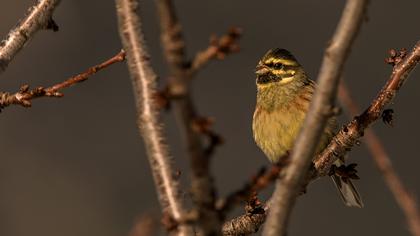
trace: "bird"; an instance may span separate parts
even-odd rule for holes
[[[255,70],[256,76],[257,98],[252,124],[253,136],[257,145],[272,163],[277,163],[287,156],[292,147],[303,124],[317,84],[307,76],[302,65],[297,60],[288,50],[280,48],[275,48],[268,51],[260,60],[257,65]],[[352,207],[363,207],[363,203],[359,193],[350,178],[345,178],[335,174],[330,175],[345,205]],[[337,129],[337,119],[333,116],[328,120],[315,152],[314,159],[329,143],[335,134]],[[344,158],[340,158],[333,164],[338,168],[344,165]]]

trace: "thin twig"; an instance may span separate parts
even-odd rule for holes
[[[411,232],[413,236],[420,236],[420,213],[414,197],[406,188],[393,167],[391,160],[379,138],[372,129],[367,129],[365,132],[365,138],[367,146],[375,163],[382,174],[387,185],[400,207],[404,213]],[[342,103],[344,107],[348,109],[350,117],[359,114],[360,110],[354,99],[353,99],[349,90],[342,80],[339,86],[339,99]]]
[[[42,97],[62,97],[63,95],[61,92],[63,89],[84,81],[88,79],[99,71],[115,63],[119,62],[124,61],[125,57],[125,52],[121,51],[116,55],[100,64],[91,67],[84,72],[70,78],[64,81],[54,85],[46,88],[40,87],[35,88],[30,90],[28,85],[23,85],[18,92],[12,94],[3,92],[0,92],[0,110],[12,104],[27,107],[31,107],[31,100]]]
[[[218,38],[215,36],[210,37],[210,44],[206,49],[201,51],[197,53],[191,63],[191,67],[189,69],[190,76],[194,75],[198,71],[206,65],[209,61],[213,59],[217,59],[221,60],[225,58],[229,54],[239,51],[239,47],[238,40],[242,34],[242,30],[237,27],[232,27],[228,32],[228,33]]]
[[[410,73],[419,62],[420,58],[420,42],[419,40],[410,53],[399,58],[394,65],[392,73],[388,81],[368,108],[360,115],[355,117],[350,123],[343,127],[328,146],[317,158],[315,165],[318,177],[327,175],[333,162],[340,156],[344,156],[364,134],[364,130],[381,116],[382,112],[388,104],[392,101]]]
[[[27,14],[24,19],[21,20],[17,26],[10,31],[5,40],[0,43],[0,74],[5,71],[5,70],[8,65],[16,55],[34,35],[38,30],[43,29],[52,29],[55,31],[59,29],[52,19],[52,15],[54,10],[57,6],[61,0],[38,0],[36,4],[29,9]]]
[[[180,23],[177,18],[174,6],[172,0],[156,0],[161,29],[161,39],[165,57],[170,68],[171,74],[171,79],[168,86],[168,91],[173,100],[173,110],[182,136],[186,144],[191,165],[191,190],[193,201],[197,209],[198,215],[197,223],[199,234],[206,235],[219,235],[221,231],[222,218],[215,207],[216,191],[213,178],[210,171],[210,157],[214,150],[215,144],[219,144],[220,137],[211,132],[198,132],[197,125],[203,119],[198,116],[193,100],[191,99],[190,84],[191,78],[198,68],[205,64],[209,60],[214,57],[220,50],[215,51],[213,46],[211,53],[204,53],[209,56],[205,59],[197,59],[192,63],[197,66],[192,69],[191,65],[186,58],[185,49],[185,42],[182,36],[182,28]],[[234,43],[238,37],[235,35],[235,40],[223,41],[224,50],[225,54],[231,51],[230,45]],[[205,147],[201,139],[202,134],[206,134],[210,139],[210,144],[209,149]],[[220,44],[218,40],[214,43]]]
[[[287,230],[288,221],[298,193],[306,176],[313,157],[317,141],[322,134],[326,123],[332,112],[334,104],[338,82],[351,46],[358,32],[366,12],[367,0],[348,0],[335,33],[328,47],[325,52],[323,61],[318,78],[318,86],[315,93],[302,129],[296,141],[291,154],[291,161],[289,165],[281,176],[281,180],[277,181],[275,190],[271,199],[272,203],[263,232],[263,236],[274,236],[285,235]]]
[[[159,120],[157,105],[153,99],[156,92],[156,75],[151,67],[147,51],[143,34],[141,17],[137,13],[138,1],[134,0],[116,0],[116,5],[120,35],[123,47],[127,55],[127,62],[132,81],[137,111],[137,124],[140,132],[143,138],[156,185],[159,198],[164,214],[168,214],[177,221],[186,213],[183,204],[180,194],[179,185],[175,178],[175,174],[164,137],[162,125]],[[194,235],[190,226],[180,224],[173,233],[177,235]]]

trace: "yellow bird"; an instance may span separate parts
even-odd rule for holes
[[[292,147],[305,118],[316,86],[315,82],[309,79],[303,68],[291,53],[284,49],[277,48],[269,51],[265,54],[256,67],[257,102],[252,125],[254,138],[256,143],[272,163],[280,162],[280,158],[285,157],[288,152]],[[350,179],[341,177],[333,174],[332,178],[337,188],[344,203],[348,206],[363,207],[363,204],[359,194]],[[317,154],[323,150],[328,144],[334,135],[337,125],[334,116],[328,122],[324,132],[319,141],[316,151]],[[344,164],[343,160],[338,160],[335,165],[340,166]]]

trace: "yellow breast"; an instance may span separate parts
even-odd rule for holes
[[[264,106],[261,101],[257,105],[253,119],[253,133],[256,143],[269,159],[272,162],[278,162],[281,157],[285,156],[286,153],[291,150],[295,140],[302,126],[310,104],[314,89],[313,84],[312,84],[301,89],[296,96],[288,96],[293,98],[287,102],[273,103],[274,105],[267,106],[268,103]],[[332,138],[336,129],[336,120],[333,116],[328,122],[323,135],[322,136],[317,147],[316,153],[322,151]],[[269,100],[281,100],[281,97],[275,96],[268,96]]]
[[[254,138],[257,144],[265,154],[269,158],[271,162],[276,162],[290,150],[297,136],[305,117],[305,111],[307,107],[302,107],[300,103],[299,106],[293,106],[291,103],[270,111],[268,111],[258,107],[255,111],[253,122],[253,130]]]

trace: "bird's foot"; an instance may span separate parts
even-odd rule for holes
[[[348,165],[344,165],[344,164],[340,166],[333,165],[330,172],[330,175],[335,175],[341,177],[341,179],[345,182],[350,179],[359,179],[361,178],[357,175],[357,171],[356,168],[357,164],[356,163],[352,163]]]

